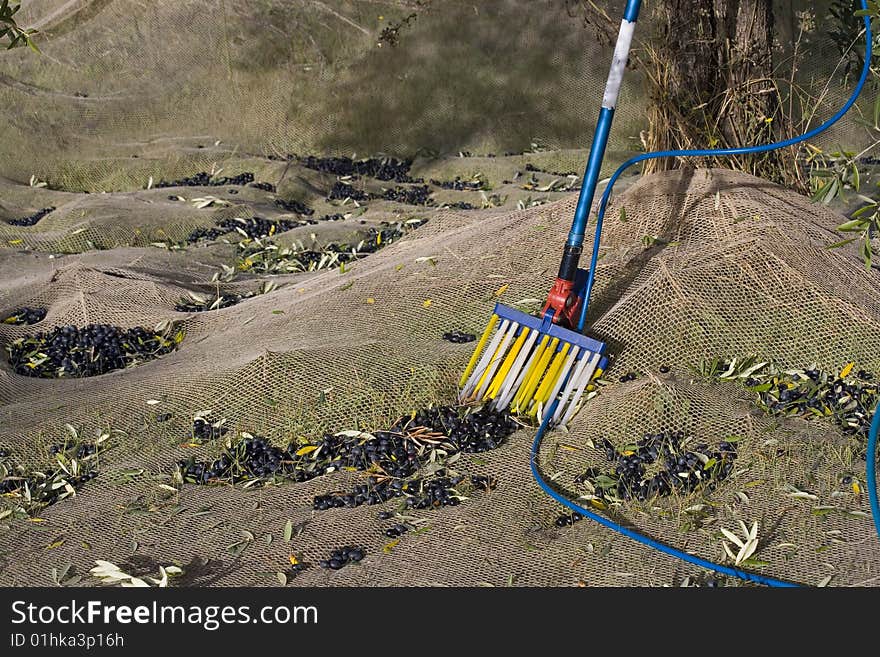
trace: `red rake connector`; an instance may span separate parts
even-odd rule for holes
[[[546,317],[548,313],[552,313],[552,322],[571,329],[575,328],[579,319],[580,307],[582,302],[575,289],[575,282],[560,277],[556,279],[549,293],[541,314]]]

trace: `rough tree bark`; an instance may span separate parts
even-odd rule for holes
[[[781,112],[778,90],[773,79],[774,0],[659,0],[645,5],[642,23],[648,23],[648,11],[657,32],[653,34],[640,33],[630,58],[644,74],[649,99],[648,128],[641,134],[645,151],[738,147],[771,142],[792,131],[790,118]],[[799,188],[801,184],[792,150],[753,156],[702,160],[700,164],[738,169],[778,182]],[[584,21],[602,42],[613,42],[618,22],[592,0],[564,0],[569,7],[577,6],[584,9]],[[694,163],[669,158],[646,161],[646,172],[689,166]]]
[[[646,150],[653,151],[680,148],[693,148],[705,141],[706,122],[712,117],[709,109],[720,91],[722,80],[720,75],[721,61],[717,46],[718,28],[713,0],[667,0],[656,7],[661,29],[655,46],[648,46],[646,72],[649,88],[649,126],[645,140]],[[655,160],[649,163],[649,169],[657,170],[674,167],[674,160]]]
[[[645,140],[648,150],[678,148],[737,147],[774,141],[779,121],[779,97],[773,81],[773,33],[774,21],[772,0],[666,0],[657,10],[661,33],[656,46],[647,53],[647,68],[650,97],[650,121]],[[732,167],[781,182],[788,182],[782,154],[771,153],[755,157],[726,158],[710,164]],[[652,171],[679,167],[685,164],[679,160],[653,160],[646,169]]]

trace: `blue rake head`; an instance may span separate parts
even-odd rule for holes
[[[550,422],[565,425],[573,415],[582,396],[591,389],[591,381],[600,375],[607,366],[606,344],[551,322],[551,313],[539,318],[496,302],[490,322],[480,339],[460,382],[460,401],[488,401],[497,411],[509,407],[512,412],[543,420],[543,412],[557,396],[562,395]]]

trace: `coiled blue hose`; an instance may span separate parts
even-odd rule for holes
[[[865,14],[866,48],[863,68],[857,86],[848,100],[833,117],[805,134],[782,141],[763,145],[737,148],[694,150],[676,150],[642,154],[627,160],[612,175],[601,198],[597,218],[591,261],[578,326],[578,331],[583,331],[597,263],[603,220],[614,184],[626,169],[635,164],[654,158],[696,156],[726,156],[766,152],[798,144],[815,137],[839,121],[854,104],[864,87],[869,75],[873,48],[870,16]],[[554,500],[610,529],[651,548],[694,565],[744,580],[773,587],[793,587],[797,584],[755,574],[709,561],[659,542],[581,506],[557,492],[542,478],[538,466],[538,456],[540,445],[558,404],[556,399],[546,413],[532,444],[530,460],[531,471],[536,482]],[[877,435],[880,430],[880,413],[875,410],[868,441],[866,479],[875,526],[880,538],[880,505],[878,501],[875,466],[876,462]],[[866,0],[860,0],[862,9],[867,11]]]

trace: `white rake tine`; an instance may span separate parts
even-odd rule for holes
[[[495,353],[497,346],[505,334],[510,321],[504,318],[497,332],[487,347],[481,358],[463,389],[459,399],[463,400],[469,396],[480,379],[493,354]]]
[[[572,375],[569,379],[563,391],[558,405],[551,422],[556,423],[564,412],[566,408],[566,403],[572,393],[576,388],[580,380],[581,374],[592,356],[592,352],[586,352],[578,362]]]
[[[561,387],[566,379],[565,373],[568,371],[580,350],[580,346],[575,346],[567,356],[562,368],[560,370],[557,380],[554,384],[549,396],[547,399],[548,409],[558,394]],[[539,419],[542,423],[544,419],[542,412],[539,416]]]
[[[576,392],[572,399],[560,424],[564,426],[571,420],[577,408],[578,403],[586,388],[589,384],[597,368],[600,358],[600,354],[596,353],[590,360],[590,364],[582,374],[580,383]]]
[[[495,372],[506,356],[511,343],[520,325],[516,322],[512,322],[501,343],[498,353],[498,357],[491,361],[488,366],[488,372],[483,382],[475,392],[475,399],[481,399],[490,385]]]
[[[496,410],[501,410],[507,403],[506,399],[510,396],[511,390],[516,382],[520,380],[523,369],[523,365],[530,353],[539,335],[539,331],[528,329],[523,329],[532,331],[524,343],[504,381],[496,398],[495,403]]]

